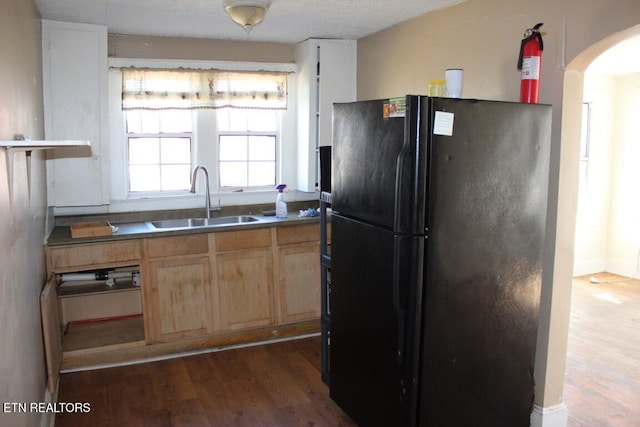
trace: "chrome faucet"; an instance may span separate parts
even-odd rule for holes
[[[197,165],[194,169],[192,175],[190,193],[196,193],[196,179],[198,170],[203,170],[205,177],[205,187],[206,197],[205,202],[206,218],[209,219],[211,210],[210,199],[210,191],[209,176],[208,171],[206,167],[202,165]]]

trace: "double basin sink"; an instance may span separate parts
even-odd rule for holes
[[[152,228],[159,229],[186,229],[197,228],[216,227],[228,225],[234,225],[259,222],[261,219],[255,216],[247,215],[239,215],[235,216],[230,216],[211,218],[198,218],[176,219],[152,221],[148,223]]]

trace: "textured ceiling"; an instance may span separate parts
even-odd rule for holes
[[[327,38],[358,39],[425,13],[460,3],[466,0],[271,0],[271,6],[264,21],[247,35],[243,28],[232,22],[222,7],[223,0],[34,0],[43,19],[106,25],[110,34],[172,36],[295,43],[311,38]]]

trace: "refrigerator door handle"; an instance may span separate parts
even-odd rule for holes
[[[413,156],[410,147],[405,143],[398,155],[396,161],[396,165],[395,184],[394,189],[395,193],[394,204],[394,221],[393,228],[394,232],[408,232],[404,229],[403,220],[401,213],[405,212],[407,206],[409,206],[408,201],[405,201],[403,197],[403,187],[405,168],[405,158]]]
[[[402,243],[401,237],[396,236],[394,239],[394,247],[393,252],[394,256],[393,271],[393,305],[397,315],[398,326],[397,327],[398,338],[396,355],[398,364],[402,365],[404,361],[405,335],[405,328],[406,306],[402,303],[401,292],[401,279],[400,281],[401,270],[400,266],[402,259]]]
[[[394,189],[394,216],[393,229],[395,233],[412,234],[424,234],[423,219],[424,202],[426,175],[425,164],[426,142],[422,130],[425,125],[422,115],[425,108],[422,104],[420,97],[407,96],[407,111],[404,126],[404,140],[396,158],[396,165]]]

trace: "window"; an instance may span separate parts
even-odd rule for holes
[[[271,110],[243,110],[226,108],[217,111],[219,135],[219,187],[256,187],[267,186],[274,187],[276,183],[276,163],[278,143],[278,112]]]
[[[287,74],[280,72],[245,72],[191,69],[132,69],[123,69],[122,92],[122,108],[125,113],[127,125],[129,193],[146,192],[186,191],[189,187],[189,171],[193,168],[191,152],[192,138],[191,115],[202,109],[217,109],[218,138],[217,165],[218,188],[228,189],[276,186],[276,156],[278,144],[278,111],[287,108]]]
[[[297,177],[297,138],[295,99],[295,64],[231,63],[208,61],[174,61],[123,59],[112,58],[109,62],[109,98],[111,209],[115,211],[194,208],[202,204],[203,182],[199,176],[196,195],[189,193],[191,173],[198,164],[209,170],[212,204],[254,204],[272,200],[276,185],[281,182],[293,184]],[[241,71],[225,71],[228,66]]]
[[[127,134],[128,162],[128,184],[129,192],[153,192],[184,191],[190,188],[190,171],[192,167],[191,157],[192,149],[192,120],[191,111],[187,110],[133,110],[125,113]]]
[[[585,101],[582,105],[581,140],[580,145],[580,162],[578,199],[579,209],[586,206],[587,201],[589,169],[591,134],[591,104]]]

